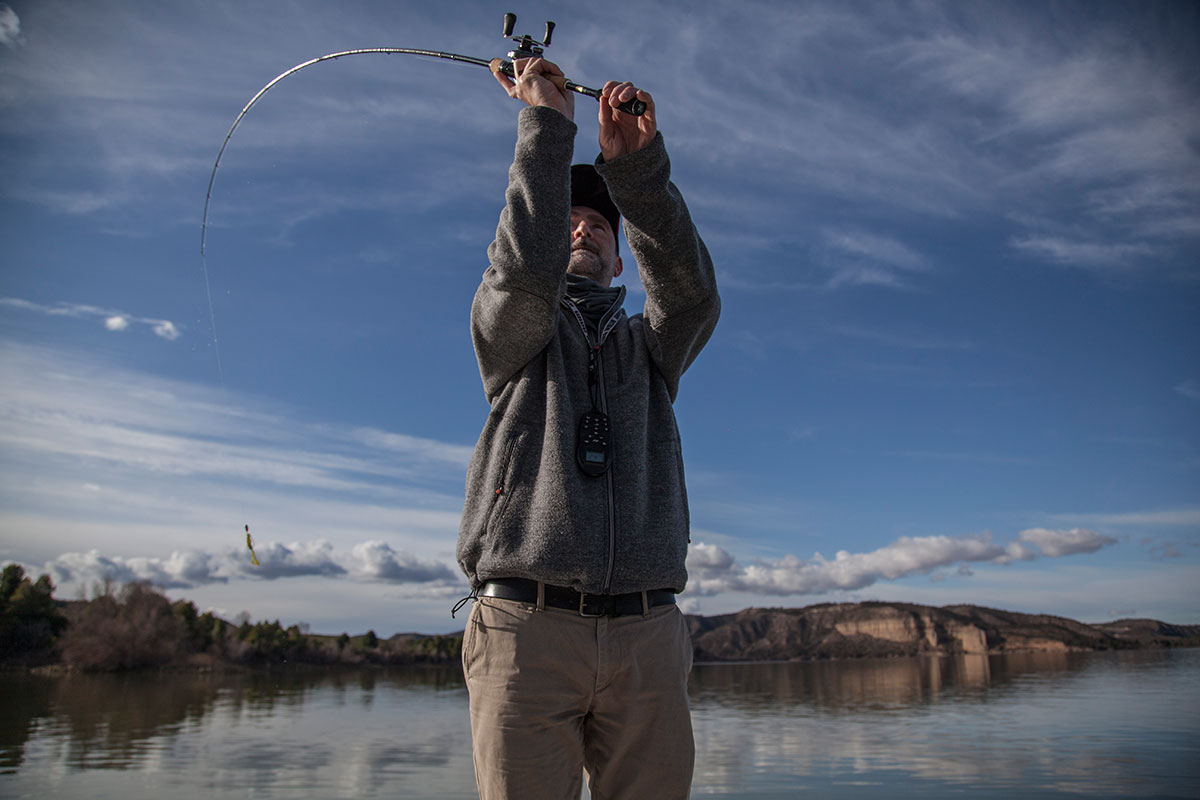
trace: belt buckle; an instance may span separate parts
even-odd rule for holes
[[[609,613],[607,607],[608,604],[603,601],[609,599],[604,595],[596,595],[592,596],[601,600],[601,602],[593,605],[593,607],[599,606],[601,610],[597,614],[587,610],[588,604],[587,600],[588,594],[580,592],[579,616],[593,618],[605,617]]]

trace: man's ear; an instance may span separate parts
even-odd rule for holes
[[[623,270],[623,265],[621,257],[617,255],[615,262],[613,272],[613,278],[620,276]]]

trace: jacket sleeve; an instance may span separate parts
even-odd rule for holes
[[[641,150],[606,163],[598,157],[596,166],[624,220],[625,235],[637,263],[647,295],[644,312],[647,344],[652,360],[665,379],[672,401],[676,397],[680,378],[711,336],[721,311],[712,261],[692,222],[680,192],[670,180],[670,164],[660,132],[652,143]]]
[[[519,113],[517,142],[506,195],[495,238],[488,250],[490,264],[476,293],[471,312],[472,337],[485,393],[490,403],[519,370],[546,347],[555,332],[560,299],[563,295],[570,248],[570,162],[576,125],[554,109],[528,106]]]

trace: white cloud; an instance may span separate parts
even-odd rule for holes
[[[734,561],[733,555],[719,546],[698,542],[694,542],[688,547],[687,564],[688,570],[703,572],[720,571],[726,571],[733,567]]]
[[[140,320],[151,325],[154,334],[169,341],[173,341],[179,338],[180,333],[177,327],[169,320]]]
[[[955,537],[945,536],[903,537],[880,549],[865,553],[838,552],[832,561],[817,553],[808,561],[789,554],[775,561],[759,560],[746,565],[737,564],[732,554],[720,547],[697,542],[690,545],[687,563],[690,575],[689,590],[703,596],[728,592],[742,592],[766,595],[806,595],[859,590],[882,580],[894,580],[916,574],[926,574],[959,562],[958,576],[972,576],[968,562],[1000,564],[1092,552],[1115,543],[1115,539],[1081,529],[1061,531],[1030,529],[1020,533],[1017,539],[1003,545],[995,543],[989,533]]]
[[[436,581],[457,581],[457,575],[444,564],[431,561],[424,561],[406,553],[399,553],[383,541],[373,540],[357,544],[351,552],[359,573],[375,580],[399,583],[424,583]]]
[[[144,580],[164,588],[183,588],[226,580],[223,559],[196,552],[175,552],[168,559],[110,557],[101,554],[99,550],[94,549],[83,553],[75,552],[63,554],[42,566],[37,572],[49,574],[61,590],[65,584],[88,590],[93,584],[110,580],[118,584]]]
[[[994,559],[996,563],[1005,564],[1009,564],[1021,561],[1031,561],[1037,558],[1038,552],[1036,548],[1032,547],[1024,542],[1018,540],[1009,542],[1005,545],[1003,554]]]
[[[0,8],[0,45],[11,47],[21,41],[20,19],[10,6],[3,4]]]
[[[1045,557],[1057,557],[1095,552],[1105,547],[1116,543],[1117,539],[1085,529],[1079,528],[1067,530],[1051,530],[1038,528],[1022,531],[1019,536],[1020,541],[1037,546]]]
[[[1142,243],[1080,241],[1048,236],[1028,235],[1012,239],[1011,243],[1013,247],[1045,260],[1063,265],[1112,271],[1132,271],[1146,261],[1161,253],[1159,248]]]
[[[254,551],[260,565],[253,565],[246,555],[235,561],[244,576],[268,580],[315,575],[334,576],[345,574],[347,570],[335,561],[332,546],[327,540],[318,540],[307,542],[298,542],[285,545],[273,542],[263,545],[255,544]]]
[[[939,581],[951,576],[945,569],[957,563],[957,576],[973,576],[968,562],[1000,564],[1094,552],[1117,541],[1084,529],[1063,530],[1029,529],[1004,546],[993,542],[991,535],[903,537],[882,548],[866,553],[838,552],[832,561],[818,554],[808,561],[789,555],[775,561],[759,560],[741,566],[727,549],[698,541],[688,547],[689,595],[709,596],[730,592],[777,596],[808,595],[851,591],[916,574],[934,573]],[[255,542],[254,550],[260,565],[251,565],[249,551],[231,548],[215,554],[194,549],[174,552],[166,558],[105,556],[98,550],[65,553],[47,562],[39,572],[49,573],[58,584],[85,588],[108,579],[122,583],[141,579],[166,588],[192,588],[238,580],[276,580],[317,576],[355,581],[448,586],[461,580],[456,570],[444,561],[416,556],[377,538],[360,542],[347,549],[336,549],[329,541],[319,539],[288,544]]]
[[[0,297],[0,306],[13,308],[54,317],[62,317],[76,319],[101,318],[106,329],[115,332],[126,331],[132,324],[149,326],[154,334],[169,341],[177,340],[181,335],[178,327],[172,321],[161,319],[135,316],[122,311],[89,305],[63,302],[50,306],[18,298]]]
[[[357,543],[347,551],[340,551],[325,539],[285,544],[276,542],[254,543],[254,553],[259,563],[252,564],[249,549],[228,549],[217,554],[198,550],[174,551],[167,558],[107,556],[95,549],[84,552],[68,552],[55,557],[38,568],[28,567],[27,572],[49,574],[58,586],[87,589],[106,580],[122,583],[145,581],[166,589],[194,588],[237,580],[277,580],[315,576],[362,581],[380,581],[398,584],[422,584],[459,581],[457,574],[446,564],[397,550],[379,539]]]

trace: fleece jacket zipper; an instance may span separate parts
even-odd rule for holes
[[[564,298],[563,302],[573,313],[583,333],[587,345],[594,350],[598,397],[596,401],[600,411],[608,415],[601,349],[608,335],[616,325],[620,316],[619,301],[600,320],[600,331],[598,340],[594,341],[583,316],[575,304]],[[607,528],[609,549],[606,573],[601,593],[610,595],[612,581],[615,568],[616,544],[615,501],[612,467],[604,475],[606,485],[607,507]]]

